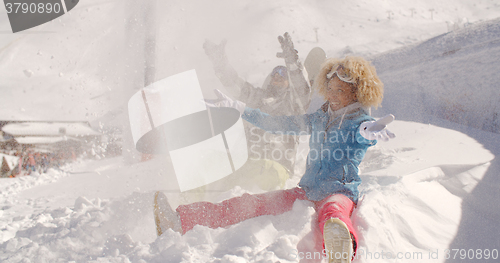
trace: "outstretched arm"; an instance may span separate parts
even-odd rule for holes
[[[280,133],[292,135],[305,135],[310,134],[310,122],[309,115],[289,116],[272,116],[268,114],[262,112],[258,109],[254,109],[246,107],[242,115],[243,119],[260,128],[269,132],[274,133]]]
[[[240,96],[242,86],[246,84],[244,80],[239,77],[235,69],[230,65],[225,52],[225,46],[228,41],[224,40],[218,45],[208,40],[206,40],[203,45],[206,54],[213,65],[215,73],[221,82],[228,90],[232,96],[239,98]]]
[[[214,90],[214,91],[218,99],[212,100],[205,99],[205,104],[209,107],[227,107],[236,109],[242,114],[242,118],[256,126],[266,131],[276,133],[280,132],[285,134],[298,135],[305,135],[310,133],[310,115],[290,116],[274,116],[264,113],[259,110],[248,107],[243,102],[230,98],[219,90]]]
[[[213,65],[215,73],[221,82],[227,89],[230,95],[247,104],[251,107],[258,108],[262,100],[265,96],[265,90],[255,87],[238,76],[236,70],[230,65],[227,57],[225,51],[226,40],[224,40],[218,45],[208,40],[206,40],[203,46],[206,54]]]
[[[308,106],[310,97],[311,89],[303,71],[303,66],[298,56],[298,51],[294,47],[291,37],[287,31],[283,36],[279,36],[278,39],[281,45],[282,51],[283,52],[277,53],[277,57],[284,58],[289,74],[291,82],[292,89],[295,93],[300,104],[304,108],[304,112]]]

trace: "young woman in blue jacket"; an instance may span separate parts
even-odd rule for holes
[[[316,225],[323,237],[323,252],[333,262],[350,262],[357,249],[357,236],[350,217],[358,201],[359,194],[358,187],[361,182],[358,172],[358,167],[369,147],[375,145],[378,139],[387,140],[395,136],[384,127],[393,119],[392,115],[376,122],[369,114],[369,108],[379,106],[383,97],[383,84],[377,76],[375,68],[367,61],[360,57],[347,57],[343,59],[329,59],[325,61],[320,72],[314,81],[315,87],[326,101],[315,113],[298,116],[272,116],[257,109],[246,107],[244,103],[231,99],[217,90],[218,101],[206,104],[213,107],[234,107],[242,113],[242,118],[267,132],[296,135],[310,135],[309,143],[310,149],[306,162],[306,171],[296,188],[281,190],[254,195],[246,194],[226,200],[220,203],[201,202],[179,206],[174,212],[170,207],[164,194],[157,192],[155,198],[155,218],[159,235],[169,228],[184,234],[198,224],[212,228],[225,227],[247,219],[263,215],[277,215],[291,210],[296,199],[313,201],[318,217]]]

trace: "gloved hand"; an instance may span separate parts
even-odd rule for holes
[[[245,109],[246,105],[246,104],[240,101],[232,99],[217,89],[215,89],[214,91],[215,95],[216,93],[217,99],[213,100],[209,100],[205,99],[205,104],[209,107],[227,107],[237,109],[242,115]]]
[[[296,69],[301,67],[301,63],[300,63],[298,55],[298,51],[295,49],[291,38],[288,32],[284,32],[284,36],[279,36],[278,39],[281,45],[283,52],[277,53],[277,57],[280,58],[284,58],[285,62],[287,66],[290,70],[296,70]]]
[[[394,133],[391,132],[385,127],[395,119],[394,115],[390,114],[376,121],[371,121],[365,122],[360,125],[360,133],[365,139],[370,140],[377,140],[388,141],[388,140],[396,137]]]
[[[208,40],[205,40],[203,47],[205,51],[205,53],[209,58],[214,65],[222,65],[227,63],[227,59],[225,51],[225,46],[227,42],[227,40],[223,39],[219,45],[218,45]]]

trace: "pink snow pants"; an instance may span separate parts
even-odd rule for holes
[[[253,195],[245,194],[239,197],[235,197],[216,204],[208,202],[201,202],[185,205],[181,205],[176,209],[179,214],[184,234],[196,225],[200,225],[207,226],[211,228],[226,227],[251,218],[264,215],[278,215],[286,212],[292,210],[295,200],[308,200],[304,191],[298,187],[291,189],[274,191],[262,194]],[[322,235],[324,224],[329,218],[338,218],[345,223],[356,241],[357,236],[352,225],[350,217],[354,208],[354,203],[347,197],[341,194],[334,194],[320,201],[313,201],[318,217],[318,225]]]

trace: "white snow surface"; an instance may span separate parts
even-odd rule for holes
[[[477,262],[477,259],[461,259],[463,251],[448,260],[445,249],[459,249],[484,255],[500,248],[498,222],[500,218],[498,176],[500,172],[500,136],[498,132],[498,81],[500,33],[500,4],[496,1],[362,1],[269,1],[170,1],[157,4],[155,29],[158,34],[156,61],[156,80],[193,68],[198,70],[204,94],[209,97],[213,88],[220,86],[201,47],[205,37],[216,42],[228,38],[228,57],[244,78],[258,86],[273,66],[281,62],[274,57],[279,48],[276,36],[289,30],[302,57],[314,46],[322,46],[330,56],[354,53],[371,57],[387,90],[383,107],[373,113],[377,118],[392,112],[398,119],[388,127],[398,136],[389,142],[380,142],[369,150],[361,165],[361,200],[352,217],[359,236],[359,255],[353,262]],[[153,217],[153,193],[158,190],[166,192],[173,207],[199,200],[216,202],[245,193],[258,193],[237,186],[227,191],[190,194],[178,192],[170,160],[167,156],[157,156],[151,160],[135,163],[121,157],[99,160],[79,160],[58,170],[51,169],[47,173],[0,180],[0,262],[299,262],[299,256],[314,256],[301,249],[313,240],[309,234],[314,217],[312,203],[297,200],[292,211],[276,216],[263,216],[245,221],[224,229],[214,229],[198,226],[183,236],[170,230],[160,237],[156,236]],[[142,46],[137,39],[144,26],[140,20],[141,5],[128,1],[107,1],[83,0],[67,15],[27,32],[0,39],[0,120],[97,120],[111,109],[120,108],[142,83]],[[303,158],[296,174],[286,183],[289,189],[297,184],[304,169]],[[5,26],[5,14],[0,12],[0,25]],[[0,34],[7,36],[7,27]]]

